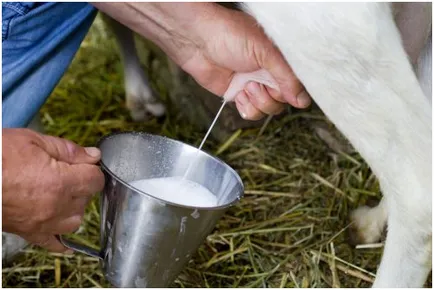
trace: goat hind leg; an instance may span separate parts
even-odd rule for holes
[[[431,218],[431,106],[420,87],[402,45],[399,33],[394,22],[388,3],[263,3],[251,2],[244,4],[244,10],[252,14],[281,51],[297,76],[326,115],[346,137],[364,158],[378,178],[385,198],[388,217],[388,231],[383,256],[374,286],[393,287],[422,287],[430,270]]]
[[[431,3],[418,3],[414,2],[410,3],[392,3],[396,23],[402,37],[404,47],[412,63],[415,67],[415,71],[420,85],[425,95],[431,102],[432,96],[432,46],[431,23]],[[382,235],[382,231],[386,228],[387,218],[387,209],[383,200],[375,207],[362,206],[351,213],[351,217],[352,225],[350,229],[350,236],[352,244],[358,244],[371,243],[379,241]]]

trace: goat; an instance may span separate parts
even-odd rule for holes
[[[253,16],[276,45],[314,100],[328,117],[347,138],[366,161],[379,179],[383,198],[376,208],[361,207],[352,214],[353,226],[363,242],[373,242],[379,239],[387,222],[387,235],[383,257],[373,287],[422,287],[431,269],[432,214],[431,155],[431,3],[404,3],[400,4],[378,3],[262,3],[252,2],[240,5],[242,9]],[[127,105],[134,120],[143,119],[146,110],[157,116],[164,114],[164,106],[150,89],[148,81],[141,70],[135,49],[132,32],[115,22],[112,26],[119,44],[125,70]]]
[[[383,257],[373,287],[422,287],[431,269],[432,212],[431,119],[431,100],[425,96],[406,53],[389,4],[385,3],[280,3],[276,4],[248,3],[243,6],[261,25],[266,33],[280,49],[297,76],[326,115],[348,139],[369,165],[379,180],[384,198],[377,207],[361,216],[362,208],[352,216],[363,232],[387,222],[387,235]],[[427,35],[422,35],[421,40],[425,41]],[[371,223],[363,225],[369,218]]]

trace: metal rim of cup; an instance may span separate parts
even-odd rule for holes
[[[209,210],[211,211],[224,209],[229,207],[236,203],[244,194],[244,186],[242,181],[239,175],[234,169],[219,158],[212,155],[202,150],[201,149],[201,153],[202,153],[215,160],[219,163],[226,167],[235,177],[238,181],[241,186],[241,192],[235,199],[228,203],[219,206],[211,207],[190,206],[171,202],[159,198],[149,194],[134,187],[120,178],[109,169],[104,163],[102,157],[99,163],[102,168],[113,178],[125,186],[134,191],[138,193],[143,194],[151,198],[162,202],[166,204],[178,207],[193,209]],[[114,137],[118,135],[134,135],[155,137],[168,140],[175,143],[197,150],[197,148],[183,142],[164,136],[151,134],[143,132],[133,131],[122,131],[108,134],[100,138],[96,143],[96,147],[100,148],[100,145],[109,139]]]

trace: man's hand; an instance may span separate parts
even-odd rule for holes
[[[261,69],[267,70],[274,78],[281,89],[277,91],[255,82],[248,83],[243,91],[239,93],[235,99],[237,108],[243,118],[253,120],[261,119],[265,114],[272,115],[280,113],[284,108],[284,104],[288,103],[296,107],[303,108],[310,104],[310,98],[299,81],[294,74],[280,52],[267,37],[252,17],[242,12],[230,10],[222,7],[217,7],[218,13],[211,19],[203,20],[201,25],[203,33],[203,47],[198,47],[188,60],[183,63],[182,68],[196,79],[203,87],[220,96],[226,91],[234,74],[240,72],[251,72]]]
[[[31,243],[44,247],[52,251],[62,252],[67,249],[59,243],[54,235],[70,233],[77,229],[81,223],[85,208],[94,193],[102,190],[104,183],[104,175],[96,164],[100,158],[100,151],[96,148],[84,148],[64,139],[39,134],[27,129],[3,129],[2,158],[2,192],[2,221],[3,231],[18,234]]]
[[[197,81],[200,85],[217,95],[222,96],[227,89],[235,73],[252,72],[261,69],[265,69],[271,74],[278,84],[280,89],[276,91],[254,82],[248,83],[242,92],[238,94],[235,100],[238,109],[242,117],[246,119],[255,120],[262,118],[265,114],[277,114],[283,110],[285,102],[301,109],[307,107],[311,101],[310,97],[292,71],[280,52],[268,38],[253,18],[245,13],[231,10],[212,3],[163,3],[113,2],[107,3],[99,2],[93,4],[98,8],[120,22],[157,44],[171,58]]]

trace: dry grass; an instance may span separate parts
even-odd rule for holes
[[[228,211],[173,285],[177,287],[366,287],[372,285],[382,248],[355,249],[347,244],[348,213],[369,198],[379,198],[379,189],[377,181],[369,169],[356,153],[350,156],[334,154],[313,132],[309,124],[311,119],[325,119],[321,114],[312,112],[298,112],[278,120],[272,120],[266,128],[238,131],[226,142],[218,143],[211,140],[205,145],[205,150],[218,155],[236,169],[244,181],[246,189],[245,196],[238,205]],[[197,132],[184,120],[171,113],[161,122],[154,120],[140,124],[132,122],[124,105],[123,77],[114,42],[101,36],[101,32],[95,24],[69,70],[41,112],[44,124],[48,133],[73,140],[83,145],[93,145],[102,135],[121,130],[138,130],[169,136],[197,146],[205,132]],[[109,287],[99,269],[98,260],[78,254],[72,255],[50,254],[38,248],[28,248],[23,256],[1,271],[3,287]],[[99,223],[98,204],[96,198],[88,208],[80,237],[94,245],[98,244]],[[152,83],[165,100],[166,92],[151,73]]]

